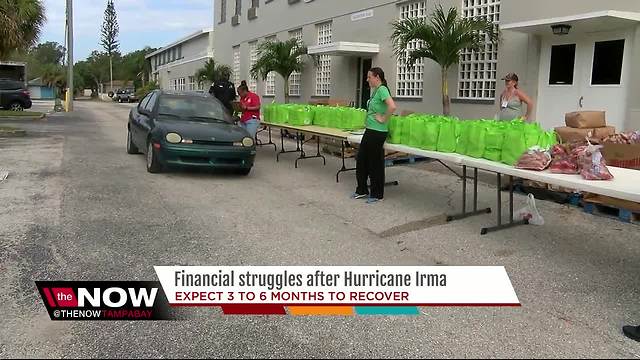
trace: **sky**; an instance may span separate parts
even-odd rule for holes
[[[209,28],[213,26],[213,0],[114,0],[115,8],[118,16],[120,49],[123,54],[149,46],[159,48],[203,28]],[[107,0],[73,0],[74,20],[74,63],[84,59],[94,50],[102,50],[100,43],[100,32]],[[40,37],[40,42],[55,41],[64,45],[65,29],[65,0],[44,0],[46,11],[47,20]]]

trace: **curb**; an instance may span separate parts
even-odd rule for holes
[[[26,136],[26,131],[21,129],[5,130],[0,129],[0,138],[7,137],[22,137]]]
[[[43,120],[47,118],[47,114],[43,113],[42,115],[34,117],[24,116],[16,116],[12,117],[6,116],[0,116],[0,122],[13,122],[28,121]]]

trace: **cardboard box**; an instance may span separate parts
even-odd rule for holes
[[[602,153],[605,159],[606,163],[610,166],[626,168],[640,170],[640,144],[621,144],[605,143],[603,146]]]
[[[615,127],[611,126],[605,126],[607,127],[595,128],[580,128],[564,127],[560,127],[554,128],[561,142],[565,143],[577,141],[584,141],[588,137],[591,139],[600,140],[610,135],[615,134]]]
[[[606,125],[605,111],[578,111],[565,114],[565,123],[567,127],[578,128],[582,129],[587,128],[598,128],[607,126]]]

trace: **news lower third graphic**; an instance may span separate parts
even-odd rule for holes
[[[223,314],[232,315],[420,315],[418,307],[510,307],[521,306],[505,268],[500,266],[465,267],[448,266],[426,267],[394,266],[156,266],[155,271],[159,281],[135,282],[36,282],[44,303],[52,320],[171,320],[171,307],[220,307]]]
[[[36,281],[36,285],[51,319],[56,321],[99,320],[171,320],[170,307],[160,283],[156,281]]]

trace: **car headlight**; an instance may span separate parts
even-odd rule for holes
[[[170,143],[175,144],[179,143],[182,141],[182,137],[179,134],[175,133],[168,133],[165,137],[166,141]]]
[[[246,137],[242,139],[242,145],[246,147],[250,147],[254,145],[254,141],[253,139],[249,137]]]

